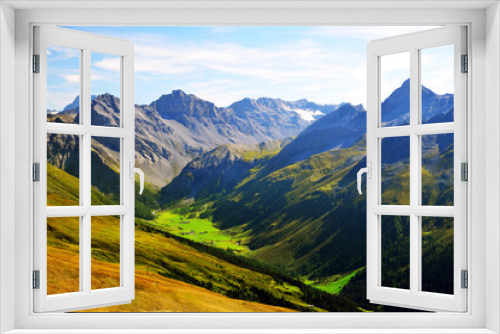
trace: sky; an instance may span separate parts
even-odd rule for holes
[[[337,104],[343,102],[366,105],[366,46],[371,40],[429,29],[434,27],[374,27],[260,26],[251,27],[231,26],[191,27],[187,26],[157,27],[105,27],[86,26],[68,28],[130,40],[135,44],[135,104],[148,104],[177,88],[214,103],[221,108],[246,97],[252,98],[269,97],[292,101],[305,98],[319,104]],[[51,46],[48,50],[48,109],[60,110],[72,101],[79,91],[79,50]],[[453,55],[449,46],[426,51],[422,61],[422,82],[438,94],[453,93]],[[119,96],[119,57],[92,52],[91,94],[108,93]],[[382,58],[382,99],[386,97],[409,77],[409,61],[402,55],[387,56],[387,61]]]

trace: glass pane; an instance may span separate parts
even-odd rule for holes
[[[93,216],[91,222],[92,222],[91,229],[91,285],[93,290],[116,287],[120,287],[120,224],[121,226],[120,216]]]
[[[382,286],[395,288],[406,289],[410,289],[410,272],[409,268],[410,264],[410,218],[407,216],[381,216],[382,232]]]
[[[80,159],[79,155],[80,149],[80,137],[75,135],[49,134],[47,136],[47,206],[76,206],[80,205],[80,186],[79,182],[80,174]]]
[[[410,152],[410,140],[408,135],[401,137],[393,137],[383,138],[381,142],[381,173],[382,205],[410,205],[410,168],[409,164]]]
[[[409,124],[410,98],[410,52],[405,52],[380,57],[381,75],[380,87],[381,117],[381,126],[385,127],[406,125]]]
[[[92,125],[117,127],[120,126],[120,96],[121,82],[120,78],[121,70],[121,57],[118,56],[92,52],[91,57],[91,91],[92,99],[91,122]]]
[[[420,50],[421,60],[421,83],[422,87],[421,98],[421,116],[422,124],[453,122],[454,118],[454,45],[449,45]]]
[[[58,217],[56,218],[47,218],[47,294],[50,295],[80,291],[80,268],[79,245],[80,236],[79,232],[80,228],[80,217]]]
[[[422,205],[450,206],[454,206],[454,134],[442,134],[438,135],[425,135],[421,137],[422,143]]]
[[[422,291],[450,294],[453,294],[454,278],[454,222],[453,218],[436,217],[422,217]]]
[[[91,205],[120,205],[120,144],[121,140],[119,138],[99,137],[92,137],[91,168],[91,183],[92,187],[91,192]]]
[[[80,88],[80,64],[81,50],[61,46],[47,45],[47,122],[72,123],[79,123],[79,117],[78,117],[80,106],[79,102]]]

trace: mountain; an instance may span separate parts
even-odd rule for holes
[[[410,81],[408,78],[403,84],[392,93],[381,105],[382,121],[387,126],[395,126],[409,123],[410,95]],[[428,120],[440,114],[445,114],[454,107],[454,95],[450,94],[440,95],[436,94],[431,90],[423,86],[422,87],[421,99],[422,103],[422,117],[423,123],[429,123]],[[454,121],[452,117],[450,121]]]
[[[228,144],[219,146],[212,150],[194,159],[184,167],[180,175],[175,178],[169,185],[162,190],[162,201],[167,202],[191,199],[202,196],[203,197],[209,196],[213,193],[217,193],[235,185],[234,181],[239,181],[253,168],[263,161],[269,159],[275,155],[284,147],[290,143],[292,139],[286,139],[282,140],[275,140],[258,144]],[[203,194],[199,194],[200,190]]]
[[[361,105],[342,104],[339,108],[314,122],[295,138],[282,141],[276,140],[255,145],[233,144],[220,146],[213,150],[206,153],[190,162],[174,180],[162,190],[162,203],[198,197],[204,197],[200,192],[209,197],[211,192],[217,193],[229,187],[232,182],[243,179],[251,169],[265,162],[265,167],[261,173],[269,173],[317,154],[330,150],[350,147],[356,142],[362,139],[366,131],[366,112]],[[265,101],[269,103],[276,103],[271,101]]]
[[[69,104],[65,107],[64,107],[62,111],[68,111],[77,108],[79,108],[79,95],[77,95],[73,101],[73,102]],[[91,101],[93,101],[97,96],[98,95],[91,95]]]
[[[79,95],[77,95],[73,101],[74,102],[72,102],[64,107],[62,111],[59,111],[55,109],[47,109],[47,114],[51,114],[54,115],[59,114],[73,110],[77,108],[79,108]],[[97,96],[98,95],[91,95],[91,101],[93,101]]]
[[[304,100],[289,102],[278,99],[262,98],[256,100],[246,99],[233,103],[229,108],[220,108],[210,102],[179,90],[175,90],[170,94],[165,94],[148,105],[136,105],[136,165],[145,172],[147,181],[157,187],[162,187],[176,177],[188,163],[200,155],[213,149],[220,145],[231,144],[252,144],[295,136],[308,126],[312,121],[336,109],[336,105],[320,105]],[[93,97],[91,108],[92,125],[109,126],[118,126],[120,121],[119,99],[109,93]],[[79,96],[65,108],[63,112],[47,114],[48,120],[54,122],[79,123]]]
[[[273,164],[281,166],[303,160],[315,154],[321,153],[329,150],[349,147],[362,138],[366,132],[366,112],[361,105],[355,106],[348,104],[343,104],[342,106],[313,123],[298,135],[296,139],[294,140],[281,151],[273,161]]]
[[[199,98],[191,94],[185,94],[181,89],[162,96],[148,106],[136,106],[136,162],[145,172],[149,181],[158,186],[163,186],[180,173],[183,167],[196,157],[219,146],[232,143],[245,144],[256,144],[260,142],[284,138],[297,135],[308,123],[297,118],[295,113],[270,108],[266,109],[264,122],[263,111],[260,104],[244,107],[247,102],[237,103],[228,108],[219,108],[212,103]]]
[[[352,224],[352,220],[362,222],[366,216],[364,209],[364,196],[358,196],[355,189],[356,171],[365,164],[364,140],[349,148],[327,151],[270,172],[265,168],[273,159],[258,159],[255,166],[249,166],[241,171],[243,176],[222,188],[217,181],[223,177],[210,176],[213,181],[195,194],[193,208],[203,207],[205,203],[213,203],[210,210],[214,221],[222,230],[233,231],[242,230],[247,239],[247,245],[252,251],[252,255],[264,261],[285,266],[289,271],[319,277],[341,273],[364,266],[364,241],[365,228],[363,224]],[[191,184],[205,184],[198,176],[204,175],[202,171],[185,170],[176,179],[187,180],[191,177]],[[177,184],[175,180],[162,190],[162,195],[173,194]],[[226,173],[219,170],[218,175]]]
[[[254,256],[265,261],[286,266],[290,270],[299,272],[312,271],[307,274],[320,276],[337,273],[343,270],[363,267],[363,244],[353,239],[353,235],[362,234],[362,226],[350,225],[347,218],[363,220],[364,210],[354,209],[362,206],[363,200],[355,191],[356,171],[365,164],[364,137],[366,130],[366,113],[362,106],[345,105],[317,120],[286,145],[274,146],[264,142],[259,146],[221,146],[196,159],[185,167],[181,174],[161,191],[161,202],[170,205],[189,200],[195,208],[206,203],[214,203],[211,210],[214,221],[221,229],[230,230],[243,228],[248,237],[248,245],[253,251]],[[272,147],[271,151],[259,149],[264,145]],[[321,254],[327,254],[331,259],[325,259]],[[323,265],[317,265],[319,260],[323,261]]]
[[[253,147],[254,152],[242,151],[236,146],[231,147],[223,146],[206,153],[200,158],[194,160],[168,185],[162,189],[160,202],[167,206],[187,205],[194,213],[208,211],[216,225],[223,230],[244,236],[253,256],[267,262],[284,265],[288,271],[312,278],[318,278],[345,273],[363,267],[365,263],[365,239],[366,224],[365,197],[357,195],[356,184],[356,172],[366,165],[364,135],[366,127],[366,113],[362,107],[345,104],[313,123],[289,143],[270,155]],[[425,189],[422,195],[422,202],[431,205],[451,205],[453,197],[453,134],[424,136],[423,145],[422,181]],[[383,175],[383,202],[396,203],[402,200],[401,191],[408,174],[409,143],[395,138],[386,138],[384,142],[383,162],[385,171]],[[452,108],[448,110],[434,110],[434,116],[428,119],[429,123],[452,119],[454,113]],[[402,229],[406,228],[403,221],[399,223]],[[244,158],[252,155],[252,160]],[[394,252],[388,247],[387,252]]]
[[[335,105],[327,105],[321,106],[305,100],[301,100],[293,102],[284,101],[280,99],[266,98],[252,99],[246,98],[242,100],[234,103],[228,107],[228,110],[233,112],[237,118],[248,121],[253,128],[264,128],[267,132],[267,137],[278,138],[283,138],[293,136],[302,130],[312,122],[331,112],[338,107]]]

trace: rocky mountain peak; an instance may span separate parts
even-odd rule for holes
[[[188,118],[193,118],[200,120],[207,117],[211,117],[215,118],[219,116],[221,110],[213,104],[214,103],[203,100],[192,94],[187,94],[181,90],[173,90],[171,94],[162,95],[159,99],[151,103],[149,107],[156,109],[162,118],[175,120],[185,125],[189,124]]]
[[[382,122],[389,126],[407,124],[409,120],[410,100],[410,79],[406,79],[400,87],[393,91],[382,103]],[[423,120],[427,120],[439,113],[446,112],[452,108],[453,108],[454,99],[453,94],[449,94],[439,95],[422,85],[422,116]]]
[[[108,93],[104,93],[106,94],[99,95],[94,98],[92,102],[94,105],[94,103],[98,103],[118,110],[120,105],[120,99],[115,96]]]
[[[188,96],[183,90],[179,89],[175,90],[173,90],[171,94],[173,96],[177,98],[183,99],[187,97]],[[194,96],[193,94],[192,96]]]
[[[251,110],[257,108],[257,102],[255,99],[247,98],[242,99],[242,100],[235,102],[228,107],[228,109],[232,109],[237,111],[241,110],[242,111],[246,111]]]

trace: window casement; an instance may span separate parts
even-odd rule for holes
[[[467,79],[465,59],[467,54],[466,41],[466,27],[454,26],[372,41],[368,46],[367,55],[368,70],[367,147],[367,193],[367,298],[374,303],[426,310],[453,311],[463,312],[467,310],[467,292],[463,281],[467,272],[467,183],[462,174],[467,163],[467,121],[466,117]],[[453,68],[446,78],[454,81],[454,108],[445,116],[441,115],[428,119],[433,110],[425,109],[422,96],[426,91],[423,82],[426,63],[423,56],[434,48],[448,47]],[[423,237],[430,232],[425,231],[425,225],[430,219],[452,226],[448,229],[453,241],[453,263],[448,264],[453,282],[448,291],[427,285],[425,280],[439,279],[439,277],[424,278],[427,268],[424,264]],[[392,123],[389,107],[384,106],[382,96],[385,71],[384,66],[391,67],[383,58],[401,54],[399,66],[408,69],[409,79],[409,96],[399,99],[397,108],[409,108],[408,120],[399,124]],[[430,138],[438,142],[440,146],[447,146],[448,150],[444,154],[453,154],[453,165],[440,167],[449,169],[448,187],[436,187],[435,192],[453,191],[452,203],[430,203],[427,187],[435,187],[437,180],[424,184],[425,161],[423,155]],[[409,185],[399,185],[395,199],[387,200],[385,192],[386,185],[384,167],[387,150],[398,150],[401,155],[407,154],[405,167],[409,172],[408,180],[398,181]],[[395,265],[410,267],[406,271],[408,284],[395,284],[384,279],[384,261],[393,261],[383,256],[385,243],[399,244],[397,256],[404,259]],[[404,231],[399,235],[385,236],[384,229],[391,224],[397,224]],[[434,159],[445,160],[440,152]],[[402,272],[400,279],[405,279]]]
[[[37,174],[34,184],[34,277],[34,312],[68,311],[129,302],[134,298],[134,165],[135,119],[133,78],[134,74],[134,45],[128,41],[60,28],[37,26],[34,30],[34,108],[35,112],[34,129],[34,167]],[[77,61],[75,72],[79,86],[79,98],[75,107],[80,110],[78,119],[66,123],[62,120],[48,122],[47,115],[48,78],[50,69],[47,59],[51,53],[50,48],[62,49],[66,52],[75,54]],[[104,126],[95,120],[91,112],[91,56],[96,52],[119,57],[120,119],[115,126]],[[112,287],[101,289],[94,289],[92,285],[92,218],[100,216],[115,216],[120,229],[119,252],[119,266],[120,272],[119,283]],[[73,223],[67,227],[79,230],[79,265],[75,270],[78,274],[72,278],[76,285],[49,292],[47,287],[48,273],[47,260],[52,246],[47,244],[47,233],[55,233],[62,223]],[[117,158],[116,167],[119,176],[118,187],[119,200],[113,205],[96,205],[92,194],[93,178],[99,177],[93,169],[93,163],[91,142],[98,139],[116,141]],[[74,174],[79,184],[76,200],[49,206],[47,184],[51,178],[47,165],[48,157],[69,160],[69,152],[48,152],[47,148],[49,141],[59,141],[64,146],[70,141],[76,146],[73,151],[75,168]],[[69,283],[60,281],[61,285]]]

